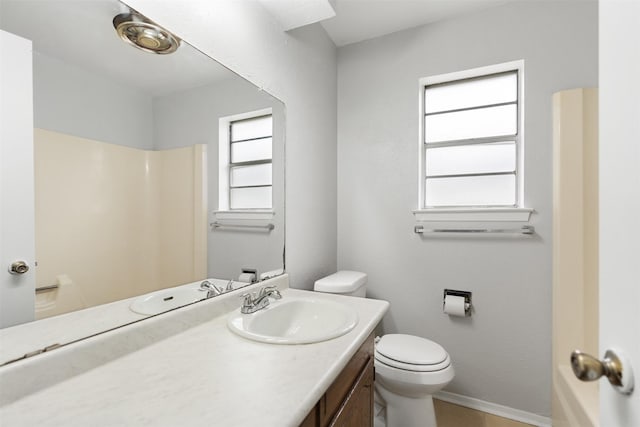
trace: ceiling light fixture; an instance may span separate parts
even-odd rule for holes
[[[175,52],[178,48],[180,44],[180,39],[168,31],[151,21],[136,13],[123,13],[114,17],[113,22],[114,27],[120,38],[126,42],[144,51],[157,54],[169,54]]]

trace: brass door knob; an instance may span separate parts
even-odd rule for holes
[[[633,377],[631,369],[628,363],[624,363],[621,357],[612,350],[606,350],[604,359],[601,361],[590,355],[582,352],[579,350],[574,350],[571,355],[571,363],[572,369],[576,377],[582,381],[594,381],[605,376],[616,390],[624,394],[630,394],[633,390]]]
[[[24,261],[19,260],[12,263],[9,267],[8,272],[15,275],[20,275],[25,273],[29,271],[29,265]]]

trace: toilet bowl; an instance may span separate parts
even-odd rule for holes
[[[454,378],[454,371],[449,355],[441,346],[434,342],[420,337],[402,334],[389,334],[384,336],[376,343],[374,364],[376,372],[375,389],[385,403],[387,427],[437,427],[433,403],[432,395],[447,385]]]
[[[454,370],[449,355],[442,346],[428,339],[404,334],[389,334],[376,339],[374,356],[376,400],[381,400],[386,408],[386,427],[437,427],[433,403],[432,395],[447,385],[454,378]],[[341,271],[316,281],[314,291],[362,297],[366,295],[367,274],[351,271]]]

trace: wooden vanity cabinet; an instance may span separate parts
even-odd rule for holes
[[[373,357],[374,345],[374,338],[372,333],[349,362],[334,382],[328,389],[308,415],[300,427],[361,427],[373,425],[374,380],[374,361]]]

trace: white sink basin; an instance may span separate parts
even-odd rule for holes
[[[350,307],[341,303],[310,297],[292,297],[285,294],[281,300],[271,301],[269,306],[252,314],[242,314],[239,309],[229,315],[227,324],[231,331],[243,337],[257,341],[275,344],[303,344],[319,342],[329,340],[345,334],[350,331],[357,325],[358,319],[357,313]]]
[[[198,289],[197,287],[177,287],[155,292],[150,294],[144,295],[134,300],[130,307],[133,312],[146,315],[154,315],[198,301],[206,298],[207,293]]]

